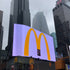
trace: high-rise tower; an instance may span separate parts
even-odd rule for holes
[[[43,12],[38,12],[35,16],[33,20],[32,27],[44,33],[49,34],[49,31],[46,20],[44,15]]]
[[[12,0],[11,5],[11,10],[10,19],[9,30],[8,43],[8,47],[7,45],[6,50],[10,51],[11,50],[12,52],[13,40],[13,35],[14,23],[19,24],[23,24],[28,26],[32,25],[30,23],[30,17],[29,4],[29,0]]]
[[[12,0],[12,4],[11,9],[12,7],[11,12],[12,15],[13,13],[13,23],[23,24],[26,25],[30,26],[30,17],[29,4],[29,0]]]
[[[64,58],[66,56],[68,56],[68,52],[67,49],[70,43],[70,6],[67,4],[70,3],[70,1],[68,0],[58,0],[57,3],[56,7],[53,9],[54,19],[55,23],[56,33],[58,45],[57,51],[60,53],[63,53]]]

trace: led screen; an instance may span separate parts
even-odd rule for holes
[[[55,58],[55,53],[53,41],[53,38],[50,36],[37,30],[25,25],[15,24],[14,25],[14,30],[13,45],[13,51],[12,56],[20,56],[29,57],[38,58],[43,60],[54,61],[55,62],[56,61]]]

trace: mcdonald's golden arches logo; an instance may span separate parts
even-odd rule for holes
[[[28,30],[30,31],[27,32],[26,40],[25,41],[24,52],[24,56],[29,56],[29,40],[31,31],[33,31],[35,36],[36,41],[37,49],[40,50],[40,45],[41,41],[40,43],[41,39],[42,34],[43,36],[45,41],[46,47],[47,53],[46,51],[48,58],[48,60],[51,60],[49,48],[48,43],[44,34],[42,32],[39,36],[39,38],[38,38],[36,33],[34,29],[32,28]]]

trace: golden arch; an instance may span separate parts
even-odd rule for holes
[[[33,31],[35,36],[36,41],[37,49],[40,50],[40,44],[41,42],[40,43],[41,39],[42,34],[43,35],[46,45],[47,54],[48,58],[48,60],[51,60],[50,53],[47,41],[45,36],[42,32],[39,36],[39,38],[38,38],[36,33],[34,29],[33,28],[29,29],[29,30],[26,37],[25,41],[24,52],[24,56],[29,56],[29,40],[31,31]]]

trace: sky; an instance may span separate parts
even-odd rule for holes
[[[52,9],[54,8],[56,4],[56,0],[29,0],[29,5],[31,16],[31,21],[32,21],[34,17],[37,12],[44,12],[44,14],[46,18],[47,23],[50,33],[55,32],[54,22],[53,17],[53,13]],[[5,49],[6,45],[7,47],[8,42],[8,38],[9,24],[10,12],[11,0],[0,0],[0,10],[4,11],[3,12],[3,20],[2,24],[4,28],[3,39],[3,43],[2,46],[3,44],[2,49]]]

